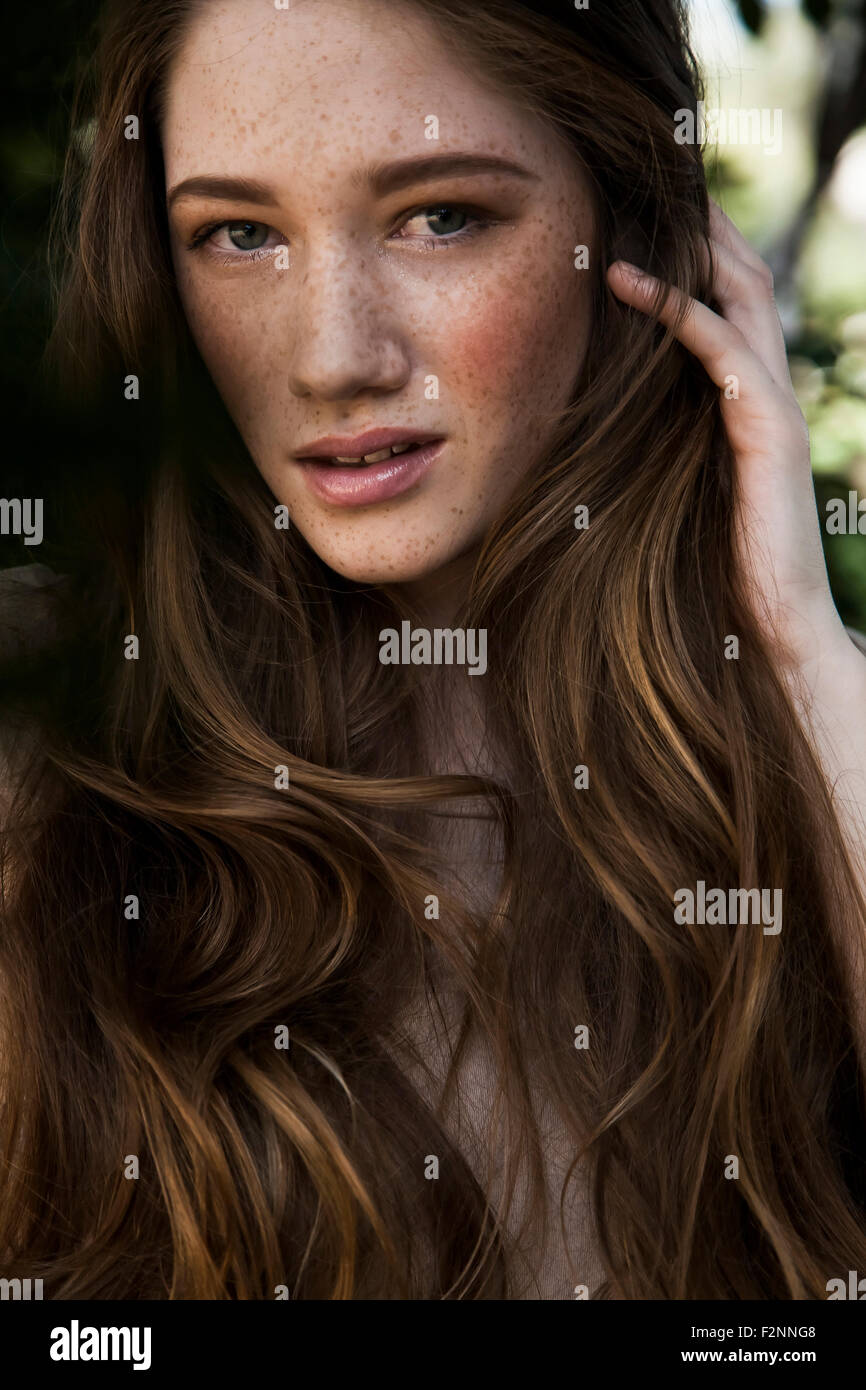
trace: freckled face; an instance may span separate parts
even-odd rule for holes
[[[574,268],[574,246],[592,240],[589,190],[572,157],[546,125],[458,64],[421,10],[394,0],[297,0],[285,11],[259,0],[211,0],[192,25],[168,78],[163,136],[174,262],[183,305],[196,343],[258,469],[312,548],[333,570],[362,583],[423,580],[476,545],[520,478],[540,463],[555,413],[568,402],[590,330],[588,274]],[[324,495],[314,480],[328,465],[312,469],[297,456],[324,436],[354,436],[379,428],[400,428],[445,440],[431,462],[397,494],[374,498],[364,478],[349,498]]]

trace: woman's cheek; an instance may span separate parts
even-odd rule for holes
[[[492,296],[481,298],[470,311],[450,320],[449,335],[451,346],[448,361],[448,373],[455,384],[462,383],[462,394],[467,388],[480,397],[508,395],[508,384],[512,381],[521,352],[513,296],[503,296],[497,299]]]
[[[583,307],[586,298],[579,285],[545,277],[535,280],[513,276],[473,297],[470,304],[451,305],[444,319],[448,326],[448,372],[466,407],[496,404],[515,413],[531,404],[533,414],[566,397],[578,368],[586,336]]]
[[[184,306],[195,343],[227,409],[242,433],[256,420],[272,398],[275,366],[279,361],[277,334],[269,330],[261,314],[257,316],[250,308],[237,305],[234,301],[210,296],[198,299],[193,295]]]

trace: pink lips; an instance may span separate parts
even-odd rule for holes
[[[360,465],[340,465],[317,461],[316,457],[297,457],[309,487],[321,499],[337,506],[360,506],[386,501],[406,491],[422,478],[447,442],[439,436],[420,443],[415,447],[374,464]],[[313,446],[320,457],[347,456],[376,452],[391,445],[420,440],[418,435],[412,435],[407,431],[379,430],[351,439],[329,437]]]

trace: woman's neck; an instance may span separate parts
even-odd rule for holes
[[[466,671],[456,667],[431,670],[431,678],[436,684],[436,697],[431,703],[425,729],[425,743],[433,766],[437,772],[495,773],[486,744],[485,730],[486,680],[469,678]],[[411,603],[418,616],[417,621],[429,628],[452,628],[464,610],[480,548],[477,544],[451,561],[433,574],[401,585],[400,589]]]
[[[481,548],[476,545],[452,560],[429,576],[405,582],[398,586],[419,613],[423,621],[433,628],[451,627],[466,603],[476,562]]]

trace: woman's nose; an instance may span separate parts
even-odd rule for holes
[[[296,396],[333,400],[353,397],[365,391],[391,392],[405,385],[411,370],[408,336],[400,320],[397,303],[382,282],[375,255],[365,256],[354,247],[342,250],[332,247],[310,258],[290,296],[290,333],[289,385]]]

